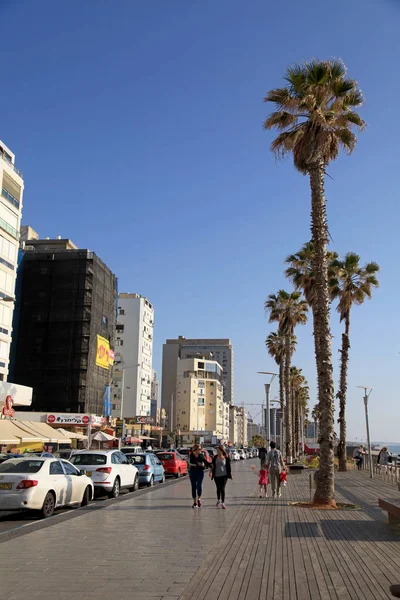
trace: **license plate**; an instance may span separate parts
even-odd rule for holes
[[[91,477],[92,475],[92,471],[86,471],[86,476]]]
[[[12,489],[12,483],[0,483],[0,489],[3,490],[8,490]]]

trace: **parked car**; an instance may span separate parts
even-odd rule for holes
[[[211,459],[215,456],[217,455],[217,451],[214,447],[210,447],[208,446],[204,448],[203,447],[203,451],[207,451]]]
[[[178,451],[179,453],[185,460],[187,463],[189,460],[190,448],[180,448]]]
[[[39,457],[20,457],[7,460],[0,465],[0,510],[38,510],[43,518],[50,517],[57,507],[79,504],[83,506],[87,505],[94,495],[94,488],[92,480],[67,461],[53,458]]]
[[[138,469],[128,461],[127,457],[121,452],[117,450],[83,450],[78,452],[71,457],[71,461],[76,467],[85,471],[86,475],[92,479],[96,492],[102,491],[107,493],[110,498],[117,498],[122,488],[131,491],[136,491],[139,486],[139,476]]]
[[[14,458],[21,458],[23,455],[15,453],[8,453],[6,454],[0,454],[0,464],[6,461],[7,460]]]
[[[127,447],[122,447],[120,450],[123,454],[140,453],[144,452],[141,446],[125,446]]]
[[[230,451],[230,457],[232,461],[238,461],[240,460],[240,456],[237,450],[235,449],[231,450]]]
[[[165,471],[162,463],[156,455],[150,452],[139,454],[137,453],[125,455],[131,463],[138,469],[139,475],[139,483],[147,485],[148,487],[152,487],[156,481],[164,484],[165,478]]]
[[[247,458],[247,457],[246,453],[244,449],[239,449],[238,451],[240,459],[241,460],[243,460]]]
[[[184,458],[175,449],[170,451],[165,451],[157,452],[156,455],[162,463],[164,467],[166,475],[174,475],[177,479],[183,475],[187,474],[188,470],[188,464]]]

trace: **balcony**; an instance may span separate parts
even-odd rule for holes
[[[11,193],[7,191],[7,189],[3,187],[1,193],[2,197],[6,199],[10,204],[19,210],[20,208],[20,203],[18,199],[14,197]]]
[[[5,220],[0,217],[0,228],[4,230],[8,233],[13,237],[18,240],[19,238],[19,232],[5,221]]]
[[[3,160],[5,162],[12,168],[17,175],[23,179],[23,175],[21,171],[15,166],[7,156],[5,153],[0,151],[0,156]]]

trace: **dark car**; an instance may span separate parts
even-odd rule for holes
[[[23,455],[16,453],[9,453],[5,454],[0,454],[0,463],[2,463],[9,459],[16,458],[22,458],[23,456]]]

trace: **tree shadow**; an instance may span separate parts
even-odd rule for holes
[[[322,537],[318,522],[288,522],[285,526],[285,530],[284,535],[289,538],[313,538]]]
[[[325,539],[332,541],[365,541],[370,542],[395,541],[399,541],[400,537],[385,522],[373,520],[369,521],[359,520],[335,520],[320,520],[320,526]]]

